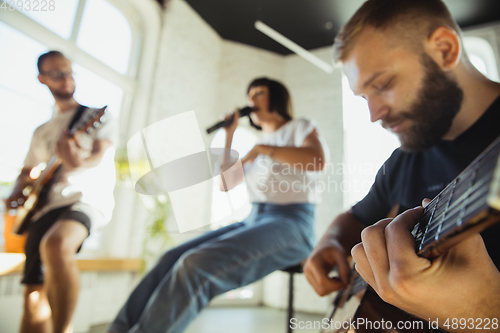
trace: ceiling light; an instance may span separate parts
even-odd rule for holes
[[[333,66],[329,64],[312,53],[302,47],[281,34],[267,25],[260,21],[255,21],[255,28],[263,33],[269,37],[295,53],[306,60],[328,73],[333,73]]]

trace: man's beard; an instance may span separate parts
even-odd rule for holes
[[[422,83],[422,87],[417,94],[417,98],[408,110],[400,113],[401,119],[391,121],[388,123],[395,123],[401,120],[410,120],[413,125],[397,134],[401,143],[401,148],[406,151],[423,151],[440,142],[445,134],[450,130],[453,120],[459,111],[463,100],[463,91],[458,85],[457,81],[450,75],[442,71],[432,58],[426,54],[422,54],[421,59],[425,72],[425,76]]]
[[[56,99],[61,100],[68,100],[72,98],[74,98],[73,97],[75,90],[74,88],[72,92],[61,92],[54,90],[50,89],[51,92]]]

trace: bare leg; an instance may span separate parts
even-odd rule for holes
[[[22,319],[20,333],[50,333],[52,328],[51,321],[51,311],[48,303],[47,296],[42,284],[37,285],[26,285],[24,292],[24,309]]]
[[[88,232],[84,225],[76,221],[70,220],[62,220],[55,223],[43,238],[40,244],[40,248],[41,260],[45,267],[45,288],[48,300],[52,313],[53,333],[72,333],[71,321],[77,302],[79,290],[79,272],[75,256],[77,250],[87,236]]]

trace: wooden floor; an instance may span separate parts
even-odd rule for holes
[[[282,333],[286,333],[286,311],[265,307],[234,307],[230,308],[212,307],[204,310],[188,328],[184,333]],[[296,313],[295,317],[299,321],[320,321],[324,317],[319,315],[300,313]],[[319,329],[294,329],[293,333],[318,333]],[[107,325],[102,325],[93,329],[88,333],[105,333]]]

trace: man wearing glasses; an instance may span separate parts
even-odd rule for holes
[[[62,164],[44,201],[44,205],[35,214],[31,220],[26,246],[26,262],[22,283],[26,285],[24,296],[24,312],[21,325],[21,332],[72,332],[71,319],[77,302],[79,287],[79,273],[75,256],[84,241],[95,228],[101,227],[109,221],[114,204],[112,193],[115,179],[112,147],[115,141],[115,128],[108,114],[106,123],[90,134],[80,133],[72,137],[68,135],[68,125],[76,119],[76,114],[80,114],[80,120],[90,109],[81,106],[74,98],[75,85],[70,61],[57,51],[51,51],[40,56],[38,60],[39,81],[48,87],[55,100],[56,112],[50,120],[36,129],[20,175],[10,196],[6,201],[7,209],[12,209],[22,204],[24,200],[23,189],[35,182],[30,177],[30,173],[33,168],[50,160],[55,154],[62,160]]]

